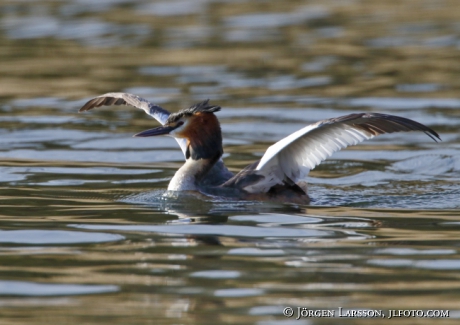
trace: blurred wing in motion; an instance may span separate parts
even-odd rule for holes
[[[288,136],[269,147],[255,169],[257,174],[264,176],[263,180],[250,185],[244,189],[250,193],[267,192],[274,185],[300,181],[316,166],[335,152],[381,134],[398,132],[421,131],[428,135],[435,141],[440,140],[439,135],[429,127],[409,119],[391,115],[372,113],[362,113],[360,114],[352,114],[336,118],[324,120],[308,126]]]
[[[106,93],[106,94],[96,97],[90,100],[84,105],[80,108],[79,112],[82,112],[90,110],[96,107],[104,106],[119,105],[129,105],[143,110],[149,115],[156,119],[160,123],[163,125],[165,124],[167,119],[170,114],[167,110],[157,105],[151,103],[147,100],[138,96],[132,94],[126,93]],[[185,157],[186,149],[186,139],[181,139],[175,138],[179,145]]]

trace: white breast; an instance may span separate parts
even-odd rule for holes
[[[205,160],[194,160],[189,158],[181,168],[176,172],[174,176],[171,180],[168,187],[168,191],[191,191],[198,190],[197,186],[196,177],[203,169],[204,167]]]

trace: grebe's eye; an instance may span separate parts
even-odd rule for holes
[[[181,126],[185,123],[183,121],[179,121],[177,124],[177,127]]]

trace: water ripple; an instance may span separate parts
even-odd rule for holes
[[[38,296],[59,296],[78,295],[97,294],[115,292],[119,291],[119,287],[114,285],[93,285],[71,284],[65,284],[43,283],[20,281],[8,281],[0,280],[0,295]]]
[[[49,245],[50,244],[71,244],[94,243],[98,243],[124,240],[123,236],[115,234],[88,232],[69,231],[57,230],[0,230],[0,243],[29,244]]]

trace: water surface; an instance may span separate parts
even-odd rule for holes
[[[0,5],[0,136],[0,312],[2,324],[294,324],[366,324],[371,320],[358,318],[288,318],[282,315],[284,307],[335,310],[376,309],[388,313],[388,309],[449,310],[449,318],[435,319],[436,323],[457,323],[460,315],[459,303],[460,173],[459,18],[456,1],[422,2],[388,0],[377,2],[343,1],[272,2],[216,1],[69,0],[61,2],[5,2]],[[240,201],[202,196],[164,196],[169,181],[184,159],[175,141],[168,138],[131,138],[133,134],[158,125],[153,119],[131,107],[109,107],[79,114],[77,109],[94,96],[114,90],[134,93],[174,111],[208,98],[223,109],[218,113],[224,136],[224,162],[235,172],[262,156],[268,145],[313,122],[354,112],[381,112],[412,118],[436,130],[444,141],[436,143],[422,133],[385,135],[337,153],[311,172],[307,179],[312,202],[309,206]],[[392,321],[404,324],[432,323],[432,318],[401,318]],[[379,318],[372,322],[390,322]]]

